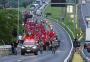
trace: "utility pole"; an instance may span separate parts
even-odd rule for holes
[[[18,22],[17,29],[17,35],[19,35],[19,0],[18,1],[18,17],[17,24]]]
[[[75,38],[77,38],[77,33],[76,29],[78,28],[77,25],[78,18],[77,17],[77,13],[78,7],[78,3],[76,3],[78,1],[75,0],[76,5],[75,3],[74,7],[75,7],[74,13],[75,11],[74,16],[74,28]]]
[[[77,7],[76,6],[78,5],[75,5],[75,9],[74,18],[74,28],[75,38],[77,38],[77,34],[76,36],[77,32],[76,34],[77,24]]]

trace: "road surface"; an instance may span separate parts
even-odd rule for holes
[[[54,22],[52,23],[54,31],[56,31],[59,39],[61,40],[61,45],[60,43],[61,46],[60,47],[56,52],[56,54],[52,54],[51,51],[45,52],[43,53],[45,54],[40,54],[36,56],[32,54],[23,56],[19,55],[21,54],[16,55],[12,55],[3,57],[0,57],[0,62],[64,62],[65,59],[68,55],[70,51],[72,46],[70,41],[71,41],[68,35],[64,29],[56,23]]]

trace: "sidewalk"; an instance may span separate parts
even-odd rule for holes
[[[81,54],[75,53],[73,58],[72,62],[84,62],[82,57],[79,55]]]

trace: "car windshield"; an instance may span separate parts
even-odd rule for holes
[[[33,7],[35,7],[35,5],[30,6]]]
[[[24,42],[24,45],[34,45],[36,43],[34,42]]]

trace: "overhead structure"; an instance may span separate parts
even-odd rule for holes
[[[54,7],[66,7],[66,4],[63,3],[66,3],[66,0],[51,0],[51,6]]]

